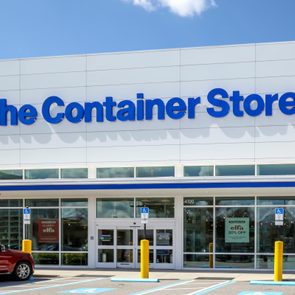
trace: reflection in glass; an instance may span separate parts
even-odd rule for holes
[[[216,252],[238,253],[249,252],[251,253],[254,252],[254,208],[249,207],[235,208],[228,208],[216,208]]]
[[[158,249],[160,250],[156,250],[156,263],[173,263],[173,254],[172,256],[173,251],[172,250],[162,249]]]
[[[184,176],[187,177],[198,177],[213,176],[214,172],[214,170],[213,166],[184,166]]]
[[[211,197],[185,197],[184,200],[183,205],[186,206],[212,206],[213,204],[213,198]]]
[[[250,206],[255,204],[254,201],[255,203],[254,197],[216,197],[216,205],[231,206]]]
[[[273,270],[274,268],[274,255],[258,255],[257,258],[257,268],[260,269],[268,269]],[[284,270],[290,269],[294,270],[295,260],[295,255],[284,255],[283,258],[283,266]]]
[[[280,240],[284,242],[284,253],[295,253],[295,236],[294,238],[295,229],[294,225],[295,221],[295,207],[285,208],[284,221],[284,226],[275,226],[275,208],[263,207],[258,208],[257,216],[258,222],[257,230],[258,248],[258,252],[263,253],[274,253],[274,241]]]
[[[209,252],[209,245],[213,240],[213,208],[185,208],[184,211],[184,252]]]
[[[114,250],[112,249],[98,249],[98,262],[101,263],[113,263],[114,261]]]
[[[168,229],[157,229],[156,232],[156,246],[172,246],[173,244],[173,231]]]
[[[136,170],[136,177],[174,177],[174,166],[170,166],[166,167],[137,167]]]
[[[136,209],[137,207],[136,213],[136,217],[140,219],[140,208],[143,207],[149,207],[149,218],[174,218],[174,198],[136,198]]]
[[[88,254],[86,253],[62,253],[62,265],[88,265]]]
[[[191,268],[210,268],[209,257],[209,255],[195,254],[184,254],[184,267]]]
[[[133,230],[118,229],[117,232],[117,245],[122,246],[129,246],[133,245]]]
[[[0,179],[3,180],[19,180],[23,178],[23,171],[21,170],[0,170]]]
[[[293,164],[264,164],[262,165],[257,165],[258,176],[259,175],[295,175],[295,165]]]
[[[25,179],[52,179],[59,178],[59,169],[26,169],[25,172]]]
[[[23,203],[21,199],[0,199],[0,207],[23,207]]]
[[[61,206],[66,207],[87,207],[88,205],[88,199],[84,198],[64,198],[66,199],[61,199]]]
[[[62,211],[62,251],[86,251],[88,246],[88,213],[86,208],[63,208]]]
[[[132,167],[113,167],[111,168],[97,168],[96,173],[96,177],[99,178],[133,178],[134,176],[134,168]]]
[[[218,176],[242,176],[255,175],[255,165],[217,165],[215,168],[215,175]]]
[[[98,245],[114,245],[114,230],[104,229],[100,230],[98,230]]]
[[[25,201],[25,205],[31,207],[58,207],[59,205],[59,200],[57,199],[26,199]]]
[[[117,262],[120,263],[133,263],[133,250],[131,249],[117,249]]]
[[[153,246],[153,241],[154,239],[153,234],[153,230],[149,229],[147,229],[146,232],[146,239],[149,240],[149,245],[152,246]],[[140,242],[143,238],[144,240],[144,230],[138,230],[138,244],[140,247]]]
[[[86,168],[62,168],[61,171],[61,178],[88,178],[88,169]]]
[[[43,252],[45,253],[32,253],[33,258],[36,265],[59,265],[59,254],[57,253]]]
[[[295,198],[294,196],[286,197],[277,196],[275,197],[258,197],[257,200],[257,204],[260,205],[273,205],[277,206],[278,205],[282,206],[286,205],[295,205]]]
[[[0,209],[0,243],[4,245],[5,247],[9,249],[20,250],[21,248],[23,233],[23,219],[22,210],[20,209]]]
[[[29,237],[32,241],[32,250],[45,251],[59,251],[59,210],[56,208],[49,208],[43,209],[31,208],[31,223],[28,227],[29,231]]]
[[[254,268],[254,255],[216,255],[216,257],[215,264],[216,268],[245,268],[243,269],[250,268]]]
[[[126,198],[128,199],[121,198],[109,198],[107,199],[96,199],[96,217],[99,218],[133,218],[134,216],[134,199],[132,198]]]

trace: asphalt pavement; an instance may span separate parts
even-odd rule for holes
[[[266,281],[273,282],[273,274],[269,273],[249,272],[223,272],[213,271],[209,272],[181,271],[150,271],[150,278],[157,278],[160,282],[135,282],[140,276],[139,271],[117,270],[86,270],[37,269],[34,275],[29,281],[23,282],[18,282],[6,276],[1,278],[0,285],[0,295],[17,294],[43,295],[62,294],[95,294],[142,295],[147,294],[162,295],[166,294],[173,295],[200,295],[207,294],[230,295],[295,295],[295,273],[284,274],[283,278],[284,282],[294,282],[294,286],[254,285],[249,282],[255,280]],[[111,278],[121,278],[131,279],[131,282],[113,282]]]

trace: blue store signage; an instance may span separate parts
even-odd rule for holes
[[[94,122],[100,123],[106,121],[123,121],[164,120],[168,117],[174,120],[178,120],[185,117],[189,119],[197,119],[197,108],[202,104],[201,97],[191,97],[184,99],[177,97],[170,98],[169,100],[164,100],[160,98],[145,98],[143,93],[137,93],[135,100],[123,100],[116,102],[111,96],[105,97],[104,101],[96,101],[81,103],[75,102],[65,103],[62,98],[55,96],[50,96],[44,100],[41,110],[43,118],[49,123],[56,124],[66,120],[72,123],[78,123],[83,121],[87,123]],[[217,118],[222,118],[231,113],[236,117],[242,117],[246,116],[255,117],[262,115],[267,116],[273,116],[274,104],[278,104],[279,111],[285,115],[295,115],[295,92],[287,92],[280,95],[278,93],[261,95],[257,94],[252,94],[245,96],[241,95],[240,91],[235,90],[230,93],[221,88],[213,88],[207,95],[206,111],[209,116]],[[8,104],[7,99],[0,97],[0,126],[17,125],[20,123],[27,125],[32,125],[38,119],[38,113],[36,107],[30,104],[25,104],[18,108],[16,106]]]

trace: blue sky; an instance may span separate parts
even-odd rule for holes
[[[0,0],[1,17],[0,22],[0,59],[7,58],[90,53],[184,47],[244,43],[282,41],[295,40],[295,20],[294,16],[295,0]]]

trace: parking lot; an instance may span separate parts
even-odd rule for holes
[[[140,295],[149,294],[162,295],[167,294],[172,295],[200,295],[207,294],[230,295],[294,295],[294,286],[260,286],[250,285],[249,281],[240,277],[230,277],[228,274],[222,278],[222,274],[218,274],[207,276],[204,274],[197,274],[191,273],[178,275],[177,273],[159,273],[160,282],[115,282],[111,281],[112,277],[117,277],[117,274],[98,272],[100,273],[74,273],[70,274],[67,272],[64,276],[62,271],[58,271],[58,274],[37,274],[28,281],[24,282],[18,282],[13,280],[8,277],[1,277],[0,288],[0,295],[11,294],[30,294],[34,295],[41,294],[99,294]],[[134,276],[134,273],[123,272],[121,277]]]

